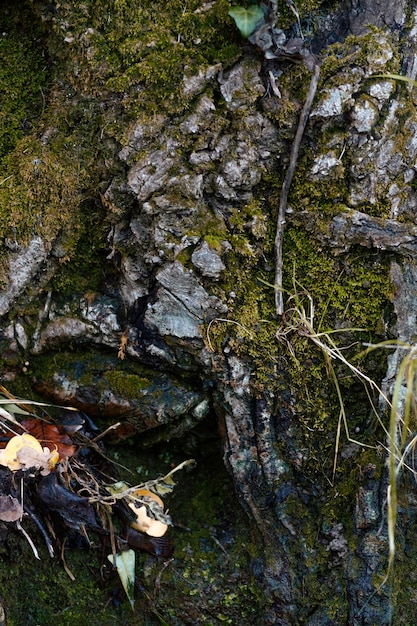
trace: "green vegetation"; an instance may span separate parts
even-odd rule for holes
[[[237,26],[243,37],[249,37],[254,30],[258,22],[262,19],[264,14],[262,8],[257,4],[250,4],[247,8],[240,6],[232,6],[228,13],[234,19]]]
[[[35,20],[31,10],[28,5],[24,5],[17,10],[2,8],[0,27],[0,92],[2,96],[0,115],[0,159],[13,150],[20,138],[32,131],[41,116],[46,105],[47,94],[49,87],[49,61],[44,49],[45,33],[40,21]],[[28,33],[26,25],[32,22],[32,31]]]
[[[192,0],[185,5],[182,0],[173,0],[161,10],[157,10],[154,2],[146,0],[137,5],[125,0],[108,1],[87,0],[77,13],[72,3],[62,2],[56,19],[59,23],[66,24],[71,47],[78,47],[83,54],[84,70],[103,82],[108,90],[123,94],[122,107],[133,116],[141,115],[145,111],[159,113],[163,110],[170,112],[176,111],[184,106],[182,95],[184,75],[192,75],[205,66],[221,62],[229,62],[239,56],[238,35],[234,41],[230,34],[230,19],[227,14],[229,4],[224,0],[217,2],[208,10],[204,10],[199,0]]]
[[[0,39],[0,88],[6,95],[1,113],[0,218],[4,238],[24,244],[38,232],[56,253],[58,269],[49,286],[62,297],[98,290],[109,272],[105,235],[112,220],[128,218],[129,207],[115,206],[108,212],[99,202],[113,175],[125,176],[117,155],[131,119],[164,121],[193,108],[195,96],[184,97],[184,78],[219,62],[226,70],[242,53],[239,33],[228,14],[230,3],[219,0],[205,12],[200,0],[172,0],[159,11],[150,0],[133,3],[127,0],[90,0],[77,4],[63,0],[56,8],[34,4],[35,18],[29,20],[13,2],[8,3],[7,36]],[[316,518],[312,519],[313,505],[291,494],[285,503],[287,514],[301,520],[297,532],[306,542],[287,538],[296,571],[304,561],[306,597],[297,598],[307,616],[312,598],[317,605],[330,601],[321,581],[332,557],[316,538],[328,538],[332,524],[341,520],[353,547],[354,495],[362,469],[372,462],[381,473],[384,456],[365,448],[351,454],[346,435],[340,431],[340,397],[323,351],[294,325],[283,333],[274,315],[273,278],[273,239],[282,174],[267,173],[255,193],[255,197],[243,207],[231,206],[225,222],[208,211],[190,230],[219,252],[226,238],[232,248],[223,254],[228,270],[209,287],[229,305],[229,322],[216,321],[207,330],[207,340],[220,357],[224,348],[249,361],[253,370],[252,384],[254,395],[267,389],[275,393],[295,424],[291,441],[276,440],[275,447],[291,460],[302,491],[317,485]],[[284,251],[284,286],[287,296],[301,293],[307,307],[310,297],[315,306],[316,332],[338,331],[334,342],[350,347],[343,354],[378,382],[386,371],[385,352],[362,355],[362,342],[380,342],[385,336],[383,311],[389,316],[391,289],[387,257],[357,248],[339,256],[331,256],[308,235],[296,217],[305,208],[319,216],[323,230],[330,218],[346,206],[348,192],[342,167],[320,184],[307,178],[311,155],[302,150],[289,200],[295,212],[288,217]],[[156,609],[169,624],[196,611],[188,597],[205,598],[204,614],[194,614],[196,624],[251,623],[265,603],[248,572],[250,558],[257,555],[244,519],[232,505],[238,525],[226,553],[217,544],[228,536],[211,530],[230,527],[229,505],[230,481],[217,467],[222,463],[217,456],[211,474],[189,479],[190,491],[184,490],[184,508],[190,508],[189,517],[173,502],[178,521],[192,531],[177,532],[178,561],[164,569],[146,556],[141,563],[145,590],[137,609],[137,623],[159,624]],[[97,626],[128,621],[133,624],[129,606],[107,606],[108,590],[102,583],[95,552],[69,550],[67,560],[78,581],[72,585],[56,562],[39,565],[17,536],[8,551],[18,556],[9,573],[17,592],[10,602],[10,626],[53,623],[58,618],[63,625],[81,623],[86,611],[97,616]],[[333,367],[345,406],[350,433],[363,443],[384,440],[385,432],[370,410],[366,391],[342,362]],[[295,65],[279,79],[284,96],[275,110],[265,100],[265,112],[291,144],[293,128],[308,85],[308,71]],[[340,84],[342,70],[349,79],[351,67],[365,62],[376,44],[372,33],[358,45],[354,37],[333,47],[322,67],[322,85]],[[121,365],[105,374],[115,391],[133,398],[148,379],[148,372]],[[47,379],[63,366],[69,372],[78,358],[66,351],[35,360],[38,378]],[[345,621],[343,590],[334,601],[333,619]],[[325,127],[319,143],[324,149],[341,128]],[[94,359],[79,382],[93,386]],[[379,204],[366,210],[384,216],[389,204],[383,197]],[[298,5],[301,18],[320,3],[313,0]],[[283,26],[289,26],[295,18],[287,7],[282,12]],[[233,121],[227,112],[216,127],[218,133]],[[185,598],[181,616],[170,602],[180,597]],[[179,253],[185,266],[190,266],[191,247]],[[132,466],[151,462],[136,453]],[[154,585],[163,582],[158,599],[154,594]],[[397,71],[398,61],[394,55],[389,70]],[[5,590],[9,572],[0,571]],[[192,138],[183,145],[184,155],[191,148]],[[24,599],[39,597],[29,609]],[[46,594],[52,577],[58,586]],[[320,132],[312,123],[311,136]],[[219,97],[214,86],[209,96]],[[15,386],[28,382],[22,376]],[[301,462],[294,453],[302,450]],[[289,395],[295,403],[286,406]]]
[[[198,0],[188,3],[185,10],[181,0],[172,1],[161,11],[155,12],[155,3],[143,2],[139,5],[121,1],[103,3],[91,0],[77,7],[72,3],[61,2],[57,9],[8,3],[2,9],[4,33],[0,42],[0,54],[3,60],[0,81],[2,93],[0,164],[0,217],[3,236],[12,244],[26,244],[33,235],[41,232],[46,245],[66,252],[59,259],[61,269],[52,286],[64,294],[85,288],[86,268],[96,264],[93,258],[105,248],[104,229],[100,232],[99,196],[107,187],[106,177],[110,167],[115,175],[120,167],[115,156],[119,148],[115,140],[123,136],[129,118],[145,115],[148,119],[162,111],[172,114],[182,109],[186,103],[183,97],[184,77],[212,64],[233,62],[240,52],[236,33],[236,44],[230,36],[227,0],[221,0],[209,11],[202,10]],[[107,95],[106,105],[102,107],[95,95],[104,88]],[[102,277],[98,266],[92,272],[96,279],[89,289],[95,289]],[[7,267],[3,264],[0,280],[4,280]],[[69,49],[73,63],[66,64]],[[36,118],[36,134],[32,129]]]
[[[187,623],[191,621],[198,626],[220,626],[224,624],[250,626],[262,615],[267,604],[249,571],[251,559],[256,558],[258,549],[254,544],[249,531],[246,518],[233,494],[231,480],[224,469],[215,442],[205,441],[204,445],[192,450],[198,461],[197,469],[183,475],[173,495],[166,499],[176,526],[173,530],[175,549],[174,558],[166,563],[150,555],[139,555],[136,566],[135,607],[133,613],[125,597],[116,573],[103,566],[99,536],[90,535],[93,543],[90,547],[71,533],[66,543],[65,561],[75,580],[70,580],[58,557],[51,559],[35,526],[25,519],[25,526],[39,548],[41,561],[35,559],[29,546],[19,533],[11,533],[6,543],[0,543],[3,564],[7,563],[7,568],[0,568],[0,584],[9,626],[48,626],[58,619],[62,626],[84,626],[87,613],[91,626],[106,626],[128,623],[133,626]],[[191,436],[173,445],[156,447],[148,454],[126,446],[120,459],[120,446],[110,449],[109,454],[134,472],[122,474],[120,478],[130,483],[144,481],[165,470],[169,471],[178,459],[184,460],[184,447],[195,446]],[[139,465],[144,467],[139,475],[134,469]]]

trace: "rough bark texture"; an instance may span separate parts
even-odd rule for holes
[[[415,78],[417,11],[409,2],[379,2],[297,3],[303,30],[321,64],[321,78],[289,197],[283,259],[286,310],[280,323],[274,318],[273,243],[280,191],[310,76],[308,68],[285,59],[265,61],[261,53],[242,40],[227,14],[229,3],[142,3],[134,8],[122,1],[46,4],[36,0],[24,4],[19,17],[9,2],[2,8],[4,39],[28,73],[16,33],[17,23],[41,69],[24,93],[11,72],[2,77],[17,118],[5,110],[0,211],[3,239],[0,308],[2,320],[3,383],[16,393],[34,393],[82,408],[91,416],[108,419],[124,417],[128,435],[143,433],[147,443],[177,438],[214,413],[220,424],[224,459],[239,498],[254,527],[261,556],[253,559],[252,571],[261,594],[264,624],[352,625],[409,624],[415,605],[415,494],[410,480],[403,489],[397,531],[396,577],[380,588],[387,568],[385,415],[383,406],[375,419],[379,399],[373,388],[366,389],[344,363],[327,359],[306,322],[345,348],[342,354],[391,395],[402,352],[382,349],[363,356],[364,344],[398,339],[409,345],[416,339],[416,191],[417,123],[413,87],[380,74],[401,74]],[[224,623],[233,613],[195,614],[190,607],[188,616],[169,613],[173,624]],[[343,430],[334,377],[338,380],[350,436]],[[293,14],[283,5],[280,25],[291,37]],[[282,95],[278,99],[269,86],[272,72]],[[240,623],[253,624],[253,616],[240,613]]]

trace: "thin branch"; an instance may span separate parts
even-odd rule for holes
[[[25,505],[23,507],[25,511],[31,518],[37,526],[41,533],[44,538],[50,558],[54,558],[54,549],[52,541],[43,525],[39,519],[33,511]]]
[[[275,242],[275,304],[277,316],[282,316],[283,312],[282,278],[283,270],[282,255],[284,230],[285,226],[285,216],[287,208],[288,198],[290,188],[293,178],[298,158],[299,150],[303,134],[310,115],[312,105],[317,89],[320,71],[319,65],[317,62],[314,66],[310,83],[309,89],[303,109],[301,113],[295,137],[292,145],[289,164],[281,192],[278,215]]]
[[[36,559],[40,560],[39,554],[38,551],[31,538],[26,531],[21,525],[19,521],[17,519],[16,524],[16,525],[19,531],[20,530],[28,542],[33,552]]]

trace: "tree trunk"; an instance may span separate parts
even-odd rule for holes
[[[23,4],[18,15],[11,1],[2,6],[5,92],[0,197],[3,240],[0,302],[4,384],[17,394],[32,393],[80,408],[94,418],[123,421],[120,437],[138,435],[148,444],[177,438],[215,414],[225,463],[262,552],[251,569],[264,599],[263,624],[354,625],[410,624],[415,611],[415,495],[412,453],[399,477],[394,570],[389,571],[388,500],[389,408],[401,362],[414,344],[417,314],[416,193],[417,119],[414,84],[397,77],[416,78],[416,11],[413,3],[370,0],[332,3],[297,2],[303,41],[289,5],[279,3],[275,29],[286,41],[273,55],[241,38],[225,0],[209,3],[125,3],[116,1],[48,4],[35,0]],[[300,146],[286,204],[282,257],[283,315],[277,318],[274,301],[274,240],[281,191],[290,162],[291,149],[311,77],[311,63],[320,65],[319,84]],[[222,623],[218,616],[183,617],[173,623]],[[414,436],[413,416],[405,441]],[[402,383],[400,400],[408,393]]]

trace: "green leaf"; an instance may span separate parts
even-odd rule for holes
[[[113,554],[108,555],[108,560],[113,564],[115,563],[117,571],[127,596],[130,602],[132,609],[134,608],[134,593],[135,571],[135,554],[134,550],[130,549],[129,550],[118,553],[113,558]]]
[[[23,409],[14,403],[10,403],[10,401],[5,403],[2,402],[1,405],[3,409],[10,413],[24,415],[30,415],[32,414]]]
[[[123,494],[124,497],[124,492],[129,491],[131,488],[128,484],[122,481],[118,481],[118,482],[112,484],[106,485],[106,490],[113,495]]]
[[[257,23],[263,16],[263,11],[259,5],[252,5],[246,8],[239,6],[231,7],[228,13],[234,20],[243,37],[249,37],[254,30]]]

